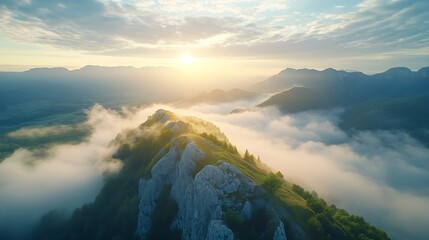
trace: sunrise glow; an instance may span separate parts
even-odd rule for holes
[[[194,64],[195,60],[195,59],[192,55],[185,53],[180,56],[180,62],[185,65],[190,65]]]

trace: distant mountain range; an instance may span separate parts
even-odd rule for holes
[[[44,91],[43,94],[47,97],[59,91],[66,95],[62,97],[69,97],[68,91],[81,96],[79,97],[91,97],[95,100],[117,99],[122,98],[141,102],[164,101],[186,97],[193,93],[194,89],[190,88],[188,83],[186,74],[176,69],[167,67],[145,67],[141,68],[127,67],[113,67],[87,66],[76,70],[69,70],[65,68],[37,68],[22,72],[0,72],[0,80],[3,94],[13,90],[26,91],[20,86],[35,87],[33,93],[26,96],[30,98],[34,93]]]
[[[189,97],[202,90],[194,89],[189,86],[187,75],[173,68],[163,67],[146,67],[142,68],[126,67],[111,67],[88,66],[75,70],[69,70],[65,68],[37,68],[22,72],[0,72],[0,143],[0,157],[10,154],[16,148],[34,144],[34,140],[26,144],[20,139],[7,138],[6,133],[27,127],[44,127],[52,125],[71,124],[82,122],[85,118],[84,109],[91,107],[95,102],[111,108],[120,107],[124,105],[137,105],[171,101]],[[75,140],[75,136],[69,138]]]
[[[423,68],[416,72],[404,67],[398,67],[379,74],[369,75],[359,72],[351,72],[339,71],[329,68],[322,71],[303,69],[296,70],[288,68],[271,77],[248,88],[256,92],[278,92],[287,90],[294,87],[303,87],[312,89],[331,98],[340,104],[345,105],[376,98],[384,98],[410,96],[424,93],[429,90],[429,67]]]
[[[168,101],[186,98],[199,91],[188,86],[187,75],[173,68],[161,67],[146,67],[142,68],[126,67],[109,67],[87,66],[80,69],[70,71],[64,68],[41,68],[33,69],[23,72],[0,72],[0,127],[6,127],[13,125],[26,124],[27,122],[45,118],[52,115],[70,113],[91,106],[96,102],[111,107],[116,107],[126,104],[143,104]]]
[[[327,109],[337,107],[345,108],[345,112],[342,117],[340,126],[345,130],[404,130],[414,137],[429,145],[429,142],[429,86],[429,67],[423,68],[416,72],[401,67],[391,69],[383,73],[368,75],[358,72],[348,72],[329,69],[322,71],[302,69],[298,70],[292,69],[287,69],[274,76],[251,87],[251,89],[260,90],[261,92],[278,91],[282,89],[286,90],[273,96],[257,107],[276,106],[284,113],[293,113],[303,111]]]

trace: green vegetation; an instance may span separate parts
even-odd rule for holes
[[[255,159],[254,155],[250,154],[246,148],[245,153],[243,157],[243,160],[247,162],[252,163],[252,164],[255,163]]]
[[[344,209],[338,209],[333,205],[328,205],[324,200],[320,198],[314,193],[312,194],[306,191],[301,187],[294,184],[292,187],[293,191],[298,194],[306,200],[309,207],[314,211],[314,215],[309,218],[305,226],[310,237],[314,239],[352,239],[360,240],[373,239],[389,239],[385,232],[366,223],[362,217],[360,217],[348,214]]]
[[[272,236],[273,228],[269,226],[270,220],[270,216],[265,208],[258,208],[254,210],[250,219],[248,220],[243,220],[239,213],[235,210],[228,208],[225,212],[223,218],[224,223],[232,230],[235,238],[238,239],[255,240],[264,239],[271,240]]]
[[[277,174],[271,173],[269,173],[265,180],[263,182],[262,186],[269,192],[273,194],[275,194],[281,187],[284,181],[283,179],[283,175],[279,172]]]
[[[170,198],[169,193],[170,193],[171,185],[168,185],[163,188],[158,199],[156,201],[156,206],[151,220],[152,224],[151,230],[149,232],[146,239],[155,240],[163,240],[167,239],[172,240],[181,240],[181,232],[177,230],[171,230],[170,226],[174,219],[177,214],[178,210],[179,210],[177,204],[174,200]]]
[[[238,151],[236,147],[229,143],[225,140],[222,141],[220,140],[214,135],[210,133],[211,134],[207,134],[206,132],[204,132],[200,134],[199,135],[208,140],[219,146],[220,146],[226,150],[234,154],[238,154]]]

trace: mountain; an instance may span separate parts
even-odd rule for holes
[[[243,100],[246,100],[254,98],[258,96],[258,94],[252,92],[248,92],[240,89],[234,89],[227,91],[226,91],[219,89],[215,89],[207,93],[202,93],[198,95],[187,100],[182,101],[177,104],[180,105],[192,105],[204,103],[211,104],[213,104],[231,102]]]
[[[258,105],[257,107],[277,106],[282,112],[289,113],[311,110],[322,109],[327,108],[333,105],[333,102],[326,96],[316,91],[307,88],[301,87],[294,87],[290,89],[280,93],[274,95],[264,102]]]
[[[100,101],[124,101],[139,101],[143,102],[154,101],[167,101],[185,97],[193,93],[196,89],[190,89],[187,80],[188,76],[184,73],[176,69],[167,67],[144,67],[140,68],[128,67],[116,67],[86,66],[80,69],[70,70],[63,68],[37,68],[22,72],[0,72],[0,81],[3,94],[13,91],[18,91],[22,92],[27,90],[23,86],[33,86],[47,97],[53,96],[58,90],[66,98],[70,98],[71,93],[78,94],[73,100],[80,100],[83,96],[85,100]],[[27,98],[35,97],[33,92],[25,92]],[[139,94],[143,90],[148,90],[143,94]]]
[[[429,143],[429,109],[428,105],[429,101],[429,93],[410,97],[394,98],[367,101],[347,108],[344,113],[340,125],[344,130],[404,130],[411,135],[425,143]]]
[[[345,211],[327,203],[316,195],[308,192],[299,186],[286,181],[281,173],[269,173],[255,157],[247,152],[242,156],[215,125],[195,117],[181,117],[164,110],[158,110],[136,129],[118,135],[115,142],[120,145],[113,157],[123,162],[123,169],[115,175],[106,176],[105,184],[94,202],[75,210],[71,217],[64,217],[57,210],[44,215],[35,231],[33,239],[204,239],[212,240],[221,239],[273,239],[277,240],[294,239],[388,239],[387,235],[381,230],[366,223],[363,218],[351,215]]]
[[[330,68],[321,71],[305,69],[286,69],[264,81],[258,83],[250,87],[251,90],[259,92],[277,92],[286,90],[295,87],[302,87],[314,90],[326,96],[330,96],[337,106],[346,106],[373,99],[411,96],[423,93],[429,91],[429,72],[428,68],[423,68],[416,72],[404,67],[400,67],[390,69],[382,73],[371,75],[367,75],[360,72],[350,72],[340,71]]]
[[[89,108],[97,103],[114,108],[126,105],[137,105],[158,102],[163,102],[186,98],[200,91],[198,87],[194,89],[190,88],[187,75],[173,68],[161,67],[146,67],[142,68],[126,67],[111,67],[88,66],[75,70],[69,70],[65,68],[37,68],[22,72],[0,72],[0,143],[0,159],[20,147],[34,147],[34,145],[22,143],[22,139],[7,138],[6,134],[23,128],[46,127],[52,125],[64,125],[75,124],[83,121],[86,115],[82,109]]]
[[[337,71],[333,69],[328,69],[321,71],[302,69],[298,70],[287,69],[263,82],[258,83],[253,87],[263,91],[290,88],[282,92],[274,95],[257,107],[276,106],[284,113],[291,113],[303,111],[341,107],[345,109],[344,114],[340,117],[342,129],[351,132],[355,130],[395,130],[404,131],[425,144],[429,144],[429,109],[427,105],[429,98],[429,68],[423,68],[416,72],[404,67],[390,69],[382,73],[371,75],[355,72]]]

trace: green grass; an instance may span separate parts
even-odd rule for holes
[[[193,134],[189,134],[188,137],[192,139],[197,145],[206,155],[205,159],[201,161],[197,161],[197,165],[196,172],[200,171],[205,165],[215,165],[220,161],[226,162],[234,166],[258,185],[262,185],[269,172],[259,168],[254,164],[244,161],[239,154],[234,154],[200,136]],[[279,202],[281,204],[286,208],[293,218],[295,220],[300,224],[304,224],[308,218],[308,217],[312,215],[312,210],[307,205],[306,201],[299,195],[292,191],[292,185],[285,180],[281,187],[275,194],[275,196]]]

